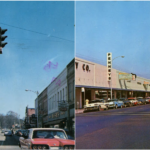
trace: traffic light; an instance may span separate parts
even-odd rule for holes
[[[3,33],[4,35],[7,30],[8,29],[1,29],[1,26],[0,29],[0,54],[2,54],[2,48],[5,47],[5,44],[6,46],[7,42],[3,43],[5,42],[1,42],[5,40],[6,37],[7,39],[7,36],[3,36]]]
[[[111,77],[112,63],[112,53],[108,52],[110,53],[107,53],[107,80],[110,81],[111,81]]]

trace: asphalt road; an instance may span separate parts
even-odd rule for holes
[[[4,136],[4,133],[0,133],[0,150],[8,150],[6,149],[11,150],[11,149],[16,150],[20,150],[19,146],[18,145],[19,137],[15,135],[11,136]]]
[[[77,114],[76,117],[76,148],[79,149],[150,149],[150,104],[146,104],[148,105],[142,105],[124,108],[113,109],[106,111],[90,112],[82,114]]]

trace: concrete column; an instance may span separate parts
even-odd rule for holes
[[[91,99],[94,100],[95,98],[95,90],[93,88],[91,91]]]
[[[114,92],[114,97],[116,100],[116,96],[117,92],[116,91],[112,91]]]

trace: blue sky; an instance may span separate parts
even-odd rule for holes
[[[86,1],[80,2],[82,1],[78,1],[74,4],[76,4],[76,38],[76,56],[92,61],[94,61],[103,65],[106,65],[106,52],[112,52],[113,58],[124,55],[126,58],[118,58],[113,61],[113,68],[130,73],[134,73],[139,76],[144,77],[150,79],[150,35],[150,2],[148,1],[106,1]]]
[[[36,98],[36,94],[32,92],[26,92],[25,89],[42,92],[50,83],[53,77],[57,77],[57,76],[66,66],[74,57],[74,2],[46,1],[43,2],[37,1],[32,2],[28,1],[21,2],[17,1],[10,1],[6,2],[4,1],[0,1],[0,5],[1,7],[0,12],[1,16],[0,23],[0,28],[9,30],[4,34],[8,36],[5,40],[8,44],[3,48],[3,54],[0,55],[0,71],[1,69],[0,78],[0,113],[6,114],[10,110],[11,110],[20,114],[21,118],[25,116],[25,108],[27,105],[32,108],[34,107],[34,101]],[[58,67],[55,69],[51,68],[51,70],[47,71],[43,70],[44,66],[50,61],[54,64],[58,63]]]

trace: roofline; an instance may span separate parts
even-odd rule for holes
[[[110,87],[103,87],[93,86],[79,85],[75,85],[76,88],[81,88],[81,87],[95,89],[101,89],[106,90],[104,89],[109,90],[111,89]],[[127,91],[133,91],[146,92],[150,92],[150,91],[141,90],[129,89],[124,89],[116,88],[112,88],[112,91],[113,90]]]

